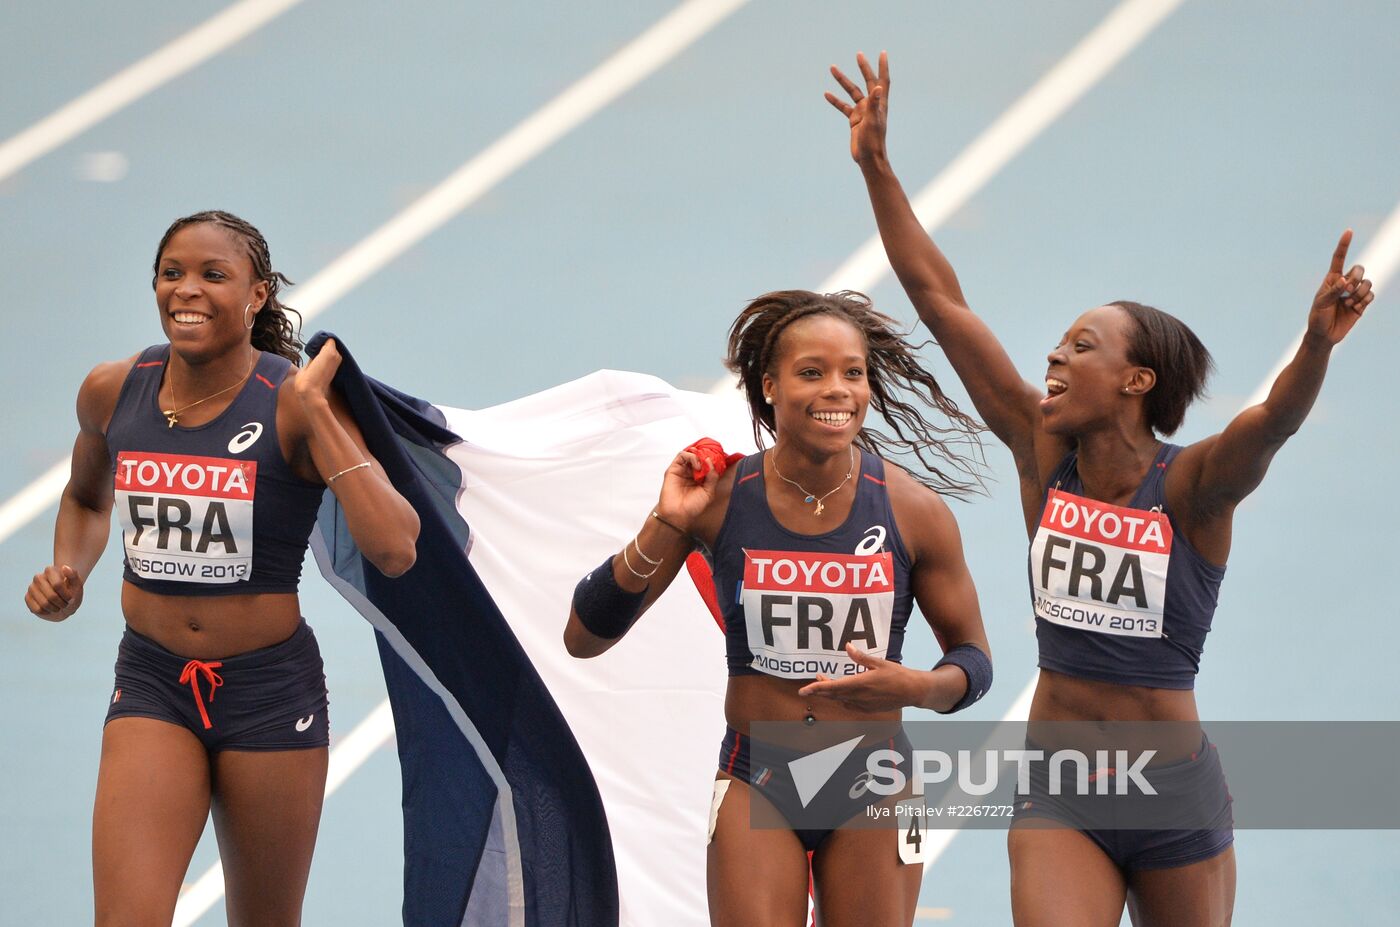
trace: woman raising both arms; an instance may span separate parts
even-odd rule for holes
[[[1192,689],[1230,548],[1234,508],[1261,483],[1275,453],[1302,424],[1321,388],[1331,350],[1350,332],[1374,297],[1359,265],[1343,272],[1351,231],[1344,232],[1309,312],[1303,343],[1262,404],[1244,410],[1220,433],[1182,448],[1160,440],[1178,430],[1188,404],[1200,395],[1212,363],[1207,351],[1185,324],[1158,310],[1125,300],[1095,307],[1074,320],[1049,355],[1044,387],[1023,381],[988,326],[970,311],[951,265],[923,230],[891,169],[885,147],[890,70],[882,53],[877,74],[863,55],[857,58],[865,89],[832,67],[850,102],[829,92],[826,99],[849,119],[851,154],[862,171],[890,262],[922,320],[943,348],[989,428],[1012,450],[1032,552],[1030,570],[1042,674],[1029,714],[1033,733],[1038,722],[1177,722],[1172,730],[1191,732],[1159,757],[1162,780],[1209,818],[1205,826],[1165,830],[1095,830],[1082,825],[1082,802],[1047,794],[1033,767],[1030,800],[1019,803],[1009,842],[1013,914],[1019,927],[1118,925],[1125,902],[1137,927],[1227,924],[1232,916],[1235,880],[1231,803],[1215,752],[1202,738]],[[1107,520],[1096,535],[1068,513],[1096,511]],[[1134,541],[1104,525],[1140,527]],[[1102,615],[1103,624],[1089,625],[1070,616]]]
[[[253,927],[298,924],[317,832],[328,763],[327,695],[319,650],[295,594],[309,535],[327,486],[335,493],[356,543],[372,565],[392,577],[413,565],[419,518],[367,452],[358,427],[330,382],[341,360],[332,340],[300,371],[300,344],[277,294],[286,278],[273,269],[266,242],[254,226],[226,212],[203,212],[175,221],[158,245],[153,273],[156,307],[168,342],[93,369],[78,393],[79,431],[56,525],[53,563],[33,578],[24,598],[32,613],[51,621],[65,620],[82,604],[84,584],[106,545],[114,503],[122,527],[125,563],[121,602],[125,623],[104,730],[93,822],[93,874],[97,925],[170,924],[187,867],[212,808],[225,880],[228,923]]]
[[[729,678],[724,709],[728,728],[719,751],[707,862],[709,913],[715,926],[803,925],[807,910],[809,852],[820,922],[831,927],[906,927],[913,921],[922,865],[901,863],[894,828],[814,827],[785,763],[761,758],[783,748],[750,740],[752,722],[789,722],[818,735],[830,722],[863,721],[874,731],[812,799],[812,807],[831,801],[830,825],[859,817],[881,797],[853,784],[871,752],[906,740],[898,724],[904,705],[950,712],[974,703],[991,683],[991,666],[976,595],[953,516],[936,490],[966,490],[967,484],[936,469],[940,463],[968,471],[942,438],[974,435],[978,427],[950,402],[892,325],[859,294],[782,291],[761,296],[744,310],[731,328],[727,364],[741,381],[756,431],[774,436],[773,448],[740,460],[720,476],[689,450],[675,457],[664,474],[659,500],[633,539],[578,584],[565,633],[565,644],[573,656],[593,657],[611,648],[675,579],[692,547],[700,545],[709,558],[724,620]],[[906,623],[916,601],[946,653],[931,672],[899,663]],[[922,397],[948,418],[948,426],[932,425],[894,390]],[[922,468],[911,472],[880,459],[877,450],[913,452]],[[866,427],[872,406],[897,433],[891,440]],[[750,826],[753,818],[784,822],[777,827]]]

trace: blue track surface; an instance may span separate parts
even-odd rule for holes
[[[921,188],[1111,10],[1106,0],[1050,4],[883,2],[861,11],[833,3],[755,0],[310,324],[340,331],[365,369],[407,391],[452,406],[483,407],[605,367],[639,369],[702,390],[719,377],[723,335],[739,306],[767,289],[816,286],[874,230],[842,121],[823,101],[827,64],[888,47],[893,66],[891,153],[910,191]],[[126,356],[161,337],[148,283],[153,248],[170,219],[203,208],[229,208],[263,228],[281,270],[303,281],[665,14],[670,3],[510,5],[307,0],[230,49],[139,100],[0,183],[7,452],[0,464],[0,503],[12,497],[71,448],[75,388],[95,362]],[[972,299],[1032,378],[1069,319],[1108,298],[1136,298],[1181,315],[1214,351],[1221,371],[1180,436],[1190,441],[1220,429],[1265,376],[1297,331],[1340,229],[1355,227],[1358,255],[1400,199],[1399,5],[1381,0],[1190,0],[938,231]],[[1235,549],[1198,689],[1205,719],[1396,719],[1400,623],[1389,593],[1400,411],[1391,371],[1400,325],[1384,294],[1338,355],[1317,408],[1238,516]],[[30,576],[50,559],[52,510],[0,545],[0,783],[0,922],[71,925],[91,920],[89,825],[102,718],[118,634],[118,558],[109,547],[75,619],[55,627],[28,616],[20,599]],[[1,141],[223,8],[214,2],[53,3],[0,8]],[[1394,924],[1400,901],[1400,836],[1387,832],[1240,833],[1237,927],[1300,923]],[[306,905],[306,924],[395,924],[401,899],[398,761],[383,749],[327,802]],[[1014,477],[1006,453],[993,449],[994,497],[956,507],[997,657],[998,685],[976,716],[1000,718],[1036,664]],[[326,655],[335,729],[344,734],[384,697],[370,629],[315,577],[302,597]],[[921,904],[965,925],[1009,923],[1003,834],[964,833],[926,878]],[[128,168],[111,183],[82,179],[91,154],[118,152]],[[888,278],[871,292],[878,306],[912,321],[903,292]],[[933,663],[935,644],[926,632],[907,645],[911,664]],[[201,874],[216,855],[209,832],[189,871]],[[221,905],[199,923],[223,924]]]

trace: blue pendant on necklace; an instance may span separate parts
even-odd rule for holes
[[[815,497],[809,494],[805,498],[803,502],[810,503],[815,501]]]

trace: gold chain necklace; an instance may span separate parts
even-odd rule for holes
[[[255,353],[250,359],[247,371],[237,382],[216,392],[202,398],[185,406],[162,410],[168,422],[167,428],[173,428],[178,422],[178,415],[191,408],[225,393],[243,384],[251,373],[257,356]],[[171,395],[172,399],[172,406],[179,406],[175,391],[173,363],[168,366]]]
[[[843,488],[851,480],[854,469],[855,455],[855,449],[853,444],[850,453],[850,462],[847,473],[841,483],[836,487],[825,494],[819,497],[807,490],[795,481],[784,476],[778,468],[776,447],[771,458],[772,465],[775,473],[779,478],[793,486],[805,495],[804,502],[810,503],[815,502],[814,515],[819,516],[824,512],[824,500]]]

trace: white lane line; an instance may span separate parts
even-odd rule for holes
[[[339,741],[330,754],[325,794],[331,796],[393,733],[393,722],[389,703],[385,699],[347,735]],[[222,867],[217,861],[180,895],[171,927],[189,927],[213,906],[224,893],[225,885]]]
[[[671,60],[748,0],[688,0],[458,170],[447,179],[324,269],[298,291],[297,304],[305,320],[315,315],[439,227],[541,151]],[[328,799],[395,732],[389,704],[385,699],[332,750],[325,795]],[[179,899],[172,927],[189,927],[208,911],[225,892],[221,864],[216,861]]]
[[[985,186],[995,175],[1135,47],[1184,0],[1125,0],[1019,99],[973,141],[910,201],[925,230],[932,233]],[[845,289],[869,292],[891,269],[879,233],[872,235],[820,284],[819,293]],[[738,382],[732,375],[719,379],[708,392],[715,395],[725,394]]]
[[[308,318],[372,275],[447,221],[529,160],[651,74],[748,1],[744,0],[688,0],[459,169],[367,238],[357,244],[297,291],[296,306]]]
[[[654,72],[749,0],[688,0],[454,172],[450,176],[332,262],[298,289],[292,301],[306,322],[462,211],[553,143]],[[65,459],[0,507],[0,544],[57,500],[67,480],[55,480],[54,471],[70,466]]]
[[[60,496],[67,483],[70,472],[71,457],[64,457],[0,507],[0,544],[18,530],[35,518],[49,509]]]
[[[216,55],[299,3],[302,0],[240,0],[170,43],[131,65],[0,145],[0,181],[95,125],[136,100]]]
[[[932,868],[960,831],[959,827],[938,830],[926,829],[924,838],[928,848],[924,865],[923,875],[926,879]],[[1001,720],[1001,724],[1023,722],[1027,720],[1030,707],[1039,678],[1038,668]]]
[[[1076,46],[952,161],[911,203],[925,228],[931,231],[958,210],[1003,167],[1076,102],[1185,0],[1124,0]],[[890,270],[879,234],[871,236],[823,285],[824,293],[843,288],[867,290]]]
[[[1373,290],[1379,291],[1400,266],[1400,203],[1395,208],[1372,237],[1361,255],[1354,261],[1365,268],[1367,278],[1372,281]],[[1260,384],[1242,407],[1247,408],[1262,403],[1267,397],[1274,382],[1295,355],[1301,344],[1307,328],[1303,328],[1283,352],[1270,373]],[[1303,304],[1301,298],[1299,302],[1300,311]]]

